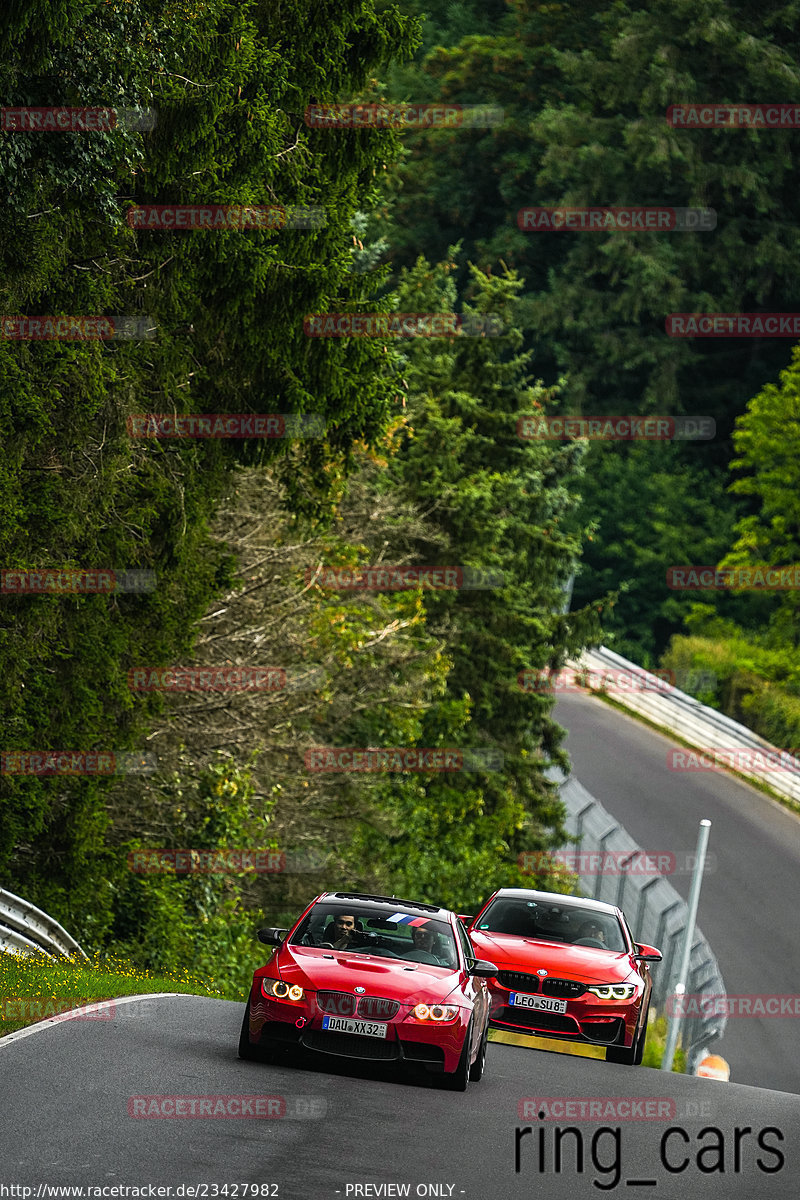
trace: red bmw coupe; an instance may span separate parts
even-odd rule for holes
[[[477,952],[498,964],[497,977],[489,984],[492,996],[491,1024],[499,1028],[606,1047],[607,1061],[638,1066],[643,1056],[652,983],[647,963],[661,961],[661,952],[652,946],[635,943],[623,912],[612,904],[565,895],[525,889],[506,888],[495,892],[475,917],[462,917]]]
[[[465,1090],[469,1080],[478,1081],[484,1072],[488,1036],[490,1001],[487,980],[498,972],[494,963],[478,960],[463,926],[454,913],[435,906],[387,897],[339,892],[324,893],[312,902],[291,929],[260,929],[259,940],[277,946],[266,965],[255,971],[240,1036],[239,1057],[268,1062],[278,1049],[297,1049],[352,1058],[410,1064],[427,1069],[453,1090]]]

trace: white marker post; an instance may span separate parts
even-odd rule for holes
[[[685,994],[701,886],[711,822],[704,818],[700,823],[695,865],[688,903],[688,913],[682,957],[674,995],[681,997]],[[668,1032],[661,1067],[661,1071],[672,1071],[673,1061],[682,1019],[680,1015],[676,1014],[668,1019]]]

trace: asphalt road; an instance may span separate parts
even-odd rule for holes
[[[140,1186],[170,1186],[177,1197],[179,1185],[209,1185],[195,1195],[215,1197],[213,1185],[248,1185],[247,1195],[274,1195],[283,1200],[333,1200],[370,1196],[433,1196],[469,1200],[594,1197],[605,1192],[657,1196],[665,1200],[756,1200],[795,1200],[800,1191],[800,1097],[680,1076],[518,1047],[490,1044],[485,1078],[462,1094],[442,1091],[429,1082],[399,1081],[391,1070],[317,1056],[311,1065],[267,1066],[239,1061],[235,1050],[244,1006],[192,996],[120,1005],[111,1020],[68,1020],[15,1041],[0,1041],[0,1184],[33,1187],[31,1197],[52,1195],[38,1185]],[[134,1117],[128,1111],[134,1096],[281,1096],[288,1111],[317,1110],[312,1117]],[[592,1098],[645,1097],[662,1104],[660,1120],[575,1119],[556,1112],[552,1120],[519,1119],[519,1104],[525,1097]],[[555,1148],[560,1139],[562,1159],[556,1171]],[[514,1169],[517,1140],[520,1154],[519,1173]]]
[[[708,850],[715,859],[704,875],[697,921],[716,955],[729,995],[797,995],[800,948],[800,819],[756,790],[723,772],[674,772],[667,768],[667,751],[678,744],[588,694],[562,695],[555,708],[555,719],[569,731],[566,745],[576,779],[623,825],[638,844],[648,851],[695,851],[700,820],[707,817],[712,823]],[[713,1047],[731,1063],[731,1079],[740,1083],[800,1093],[800,1017],[754,1018],[729,1017],[725,1036]],[[674,874],[669,881],[687,899],[691,876]]]

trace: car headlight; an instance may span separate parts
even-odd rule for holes
[[[411,1016],[418,1021],[442,1023],[456,1020],[459,1014],[459,1007],[435,1004],[430,1006],[420,1002],[412,1011]]]
[[[637,987],[633,984],[626,984],[622,985],[595,985],[587,987],[587,991],[601,999],[608,1000],[612,999],[617,1000],[630,1000],[637,992]]]
[[[297,985],[289,985],[284,981],[278,979],[262,978],[261,987],[263,995],[268,998],[292,1002],[298,1002],[304,999],[303,989]]]

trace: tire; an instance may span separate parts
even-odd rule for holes
[[[648,1004],[642,1018],[640,1033],[637,1046],[637,1052],[634,1061],[634,1065],[641,1065],[643,1058],[646,1040],[650,1002],[648,999]]]
[[[640,1065],[643,1057],[649,1007],[649,1002],[648,1007],[641,1016],[630,1048],[609,1046],[607,1050],[606,1061],[629,1066]]]
[[[485,1031],[479,1047],[478,1054],[475,1061],[469,1069],[469,1078],[471,1082],[476,1082],[480,1081],[484,1074],[488,1040],[489,1025],[487,1020]]]
[[[621,1065],[626,1065],[631,1066],[635,1064],[636,1042],[630,1048],[615,1046],[610,1046],[607,1048],[606,1061]]]
[[[442,1083],[443,1089],[463,1092],[467,1090],[471,1075],[469,1058],[472,1035],[473,1019],[471,1018],[465,1037],[463,1046],[458,1065],[455,1071],[444,1075]]]
[[[270,1062],[273,1056],[264,1046],[253,1046],[249,1039],[250,1027],[250,1002],[248,997],[245,1009],[240,1035],[238,1049],[238,1057],[246,1061],[263,1062]]]

